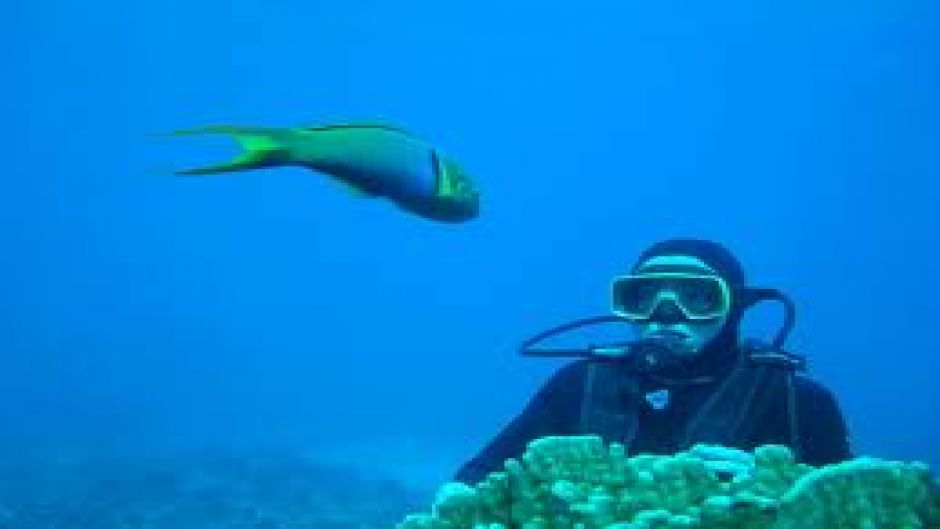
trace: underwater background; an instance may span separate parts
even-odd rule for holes
[[[0,100],[4,191],[0,196],[0,473],[0,527],[16,527],[26,480],[42,481],[46,527],[66,527],[55,513],[76,487],[62,467],[111,475],[135,466],[213,465],[220,454],[266,459],[282,476],[315,460],[318,479],[336,482],[344,469],[391,480],[421,501],[503,426],[563,361],[521,358],[515,350],[521,340],[554,324],[607,311],[609,282],[649,244],[672,235],[723,241],[741,258],[752,283],[781,288],[795,299],[799,313],[788,349],[808,356],[813,376],[835,392],[849,423],[856,453],[940,465],[940,423],[937,419],[940,246],[936,218],[940,187],[940,8],[930,0],[508,3],[403,1],[399,2],[98,2],[13,0],[0,21],[5,68]],[[361,200],[324,176],[300,169],[276,169],[194,179],[173,177],[172,169],[231,154],[227,139],[167,139],[167,131],[206,124],[313,125],[355,121],[388,121],[418,133],[457,158],[481,185],[481,216],[463,225],[438,224],[406,214],[384,200]],[[753,332],[774,328],[779,314],[757,310]],[[220,476],[243,471],[244,462],[229,462]]]

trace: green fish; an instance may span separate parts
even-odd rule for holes
[[[454,161],[443,155],[433,146],[402,129],[384,125],[339,124],[314,127],[278,128],[270,127],[212,126],[176,131],[172,135],[223,134],[231,136],[242,147],[242,152],[229,162],[211,166],[175,171],[180,175],[205,175],[283,166],[300,166],[330,175],[365,196],[386,198],[405,210],[428,219],[454,223],[470,220],[479,215],[479,193],[473,181]]]

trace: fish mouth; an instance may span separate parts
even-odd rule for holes
[[[442,216],[448,218],[440,220],[449,220],[453,222],[461,222],[473,219],[479,216],[480,210],[479,201],[478,197],[474,196],[469,198],[453,199],[442,205]]]

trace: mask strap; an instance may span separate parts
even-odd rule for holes
[[[783,305],[784,311],[784,321],[774,338],[771,344],[775,349],[781,349],[789,336],[795,323],[796,313],[795,305],[791,299],[777,289],[757,287],[745,287],[736,292],[741,307],[740,312],[742,313],[757,304],[763,301],[778,301]]]

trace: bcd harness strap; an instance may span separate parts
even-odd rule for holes
[[[802,364],[791,355],[763,349],[752,349],[744,351],[738,363],[693,415],[686,425],[682,446],[687,448],[698,442],[735,446],[752,438],[757,432],[760,422],[772,405],[782,396],[787,410],[789,445],[799,458],[800,441],[794,379]],[[620,362],[596,361],[588,363],[580,419],[581,432],[599,434],[608,442],[615,441],[624,445],[628,451],[639,430],[639,407],[642,400],[637,375],[627,370]]]

